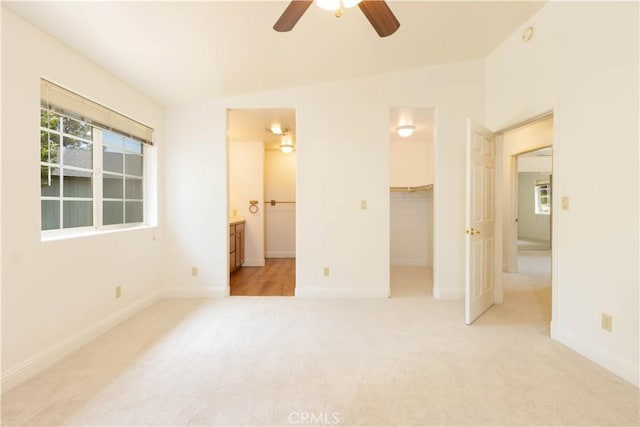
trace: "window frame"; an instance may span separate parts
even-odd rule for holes
[[[103,156],[105,150],[100,150],[99,157],[100,164],[99,181],[100,200],[97,214],[99,218],[100,230],[115,230],[131,228],[147,225],[146,213],[147,203],[147,166],[147,157],[148,149],[147,144],[141,143],[142,152],[140,155],[142,158],[142,177],[126,174],[126,143],[123,150],[123,173],[104,171]],[[142,202],[142,208],[143,218],[142,222],[134,222],[130,223],[124,222],[120,224],[112,224],[104,225],[104,205],[104,201],[122,201],[124,205],[129,201]],[[123,178],[123,195],[122,199],[110,198],[105,199],[103,196],[103,185],[105,173],[111,175],[115,175]],[[126,196],[126,178],[142,179],[142,199],[128,199]],[[103,148],[103,132],[106,130],[100,130],[100,144]],[[123,207],[123,221],[126,221],[126,206]]]
[[[534,213],[537,215],[551,215],[551,186],[550,182],[541,182],[535,184],[534,189]],[[541,202],[543,197],[547,199],[546,203]],[[544,190],[547,194],[541,194]]]
[[[123,184],[123,205],[128,201],[142,202],[142,221],[137,222],[103,225],[103,178],[104,174],[103,155],[103,132],[111,132],[124,137],[128,136],[111,129],[105,129],[77,117],[72,117],[50,109],[41,104],[40,113],[44,111],[55,114],[61,118],[57,131],[43,126],[40,121],[39,130],[54,133],[59,136],[59,151],[62,153],[64,148],[64,136],[72,137],[86,142],[90,141],[64,132],[63,118],[80,121],[92,127],[92,165],[92,169],[64,165],[64,155],[59,153],[58,163],[47,162],[39,161],[40,171],[43,165],[50,168],[59,168],[61,172],[59,196],[42,196],[42,181],[40,192],[40,233],[43,241],[100,234],[106,232],[144,228],[149,226],[148,217],[148,191],[149,169],[148,164],[149,144],[134,138],[141,145],[142,169],[142,176],[134,178],[142,180],[142,199],[126,199],[125,187]],[[64,196],[64,171],[66,169],[91,173],[92,185],[92,198],[68,198]],[[69,200],[78,201],[91,201],[93,225],[64,228],[64,202]],[[59,228],[44,230],[42,220],[42,203],[46,200],[60,201]],[[124,181],[128,177],[135,177],[126,174],[124,169],[121,175]],[[123,151],[123,162],[126,162],[126,147]],[[127,221],[123,210],[123,221]]]

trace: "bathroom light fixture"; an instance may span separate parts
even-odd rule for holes
[[[279,124],[272,124],[271,127],[266,128],[266,131],[273,134],[274,135],[282,135],[286,134],[290,130],[288,127],[282,126]]]
[[[408,137],[414,133],[416,127],[413,125],[403,125],[401,126],[396,127],[396,130],[399,136],[404,137]]]
[[[273,134],[282,134],[282,130],[279,124],[273,124],[270,129]]]
[[[291,137],[287,135],[283,135],[280,147],[281,152],[287,154],[293,152],[294,148],[294,146],[292,142]]]

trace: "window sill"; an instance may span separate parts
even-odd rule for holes
[[[154,229],[157,228],[157,225],[151,225],[143,224],[141,225],[135,225],[123,227],[98,229],[92,228],[84,228],[77,230],[66,230],[62,232],[57,231],[51,232],[41,232],[41,242],[47,242],[65,240],[112,234],[125,232]]]

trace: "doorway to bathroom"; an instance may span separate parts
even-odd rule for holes
[[[296,160],[295,109],[270,108],[255,109],[229,109],[227,115],[228,169],[229,243],[229,294],[233,296],[293,296],[295,291],[296,225]]]

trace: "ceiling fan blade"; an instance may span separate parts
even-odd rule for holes
[[[312,4],[313,0],[292,0],[273,27],[277,32],[286,32],[291,30],[296,24],[311,4]]]
[[[400,27],[400,23],[384,0],[364,0],[357,4],[361,10],[374,28],[380,37],[386,37],[392,34]]]

